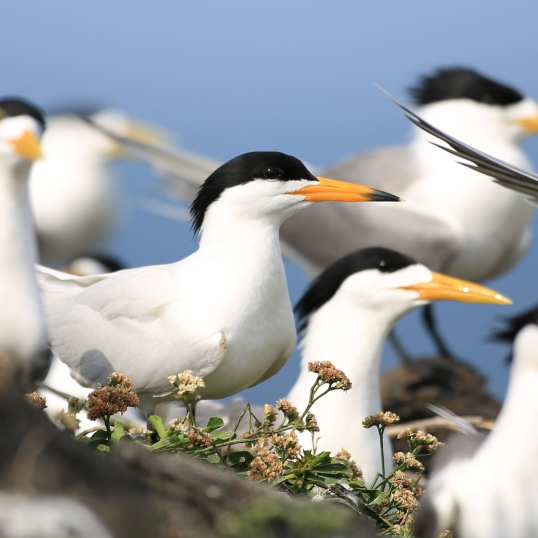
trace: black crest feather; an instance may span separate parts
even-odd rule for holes
[[[371,247],[351,253],[343,257],[330,266],[314,280],[295,307],[299,335],[303,333],[307,327],[310,316],[314,313],[333,297],[344,281],[350,276],[361,271],[371,269],[377,269],[382,272],[389,273],[394,272],[417,262],[408,256],[392,250],[380,247]]]
[[[491,336],[491,341],[506,342],[512,344],[520,330],[531,323],[538,324],[538,305],[516,316],[508,317],[504,318],[504,322],[505,326],[501,329],[496,330]],[[507,362],[511,363],[513,359],[513,351],[507,358]]]
[[[519,102],[524,98],[522,94],[516,90],[501,83],[497,82],[482,75],[473,69],[460,67],[438,69],[433,75],[422,77],[418,85],[408,90],[416,105],[424,105],[445,100],[467,98],[477,102],[495,105],[507,105]]]
[[[315,176],[311,174],[300,160],[292,156],[277,152],[249,152],[234,158],[221,166],[210,175],[201,186],[190,208],[192,227],[195,234],[200,231],[207,209],[212,203],[219,199],[225,189],[244,184],[257,179],[264,179],[264,173],[268,168],[281,170],[278,180],[282,181],[307,179],[308,180],[316,180]]]
[[[3,113],[9,117],[13,117],[25,115],[32,117],[37,120],[43,131],[45,127],[45,120],[43,114],[39,108],[27,101],[17,98],[8,98],[0,99],[0,108]],[[4,115],[0,113],[0,118]]]

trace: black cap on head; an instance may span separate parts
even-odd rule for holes
[[[13,117],[25,115],[30,116],[37,120],[43,131],[45,128],[45,119],[40,109],[26,101],[16,98],[6,98],[0,100],[0,120],[3,117]]]
[[[516,316],[504,318],[505,326],[503,329],[496,330],[491,337],[492,341],[506,342],[513,343],[519,331],[529,324],[538,324],[538,306],[533,306],[532,308]],[[507,362],[511,363],[513,359],[513,351],[507,358]]]
[[[207,178],[198,191],[197,195],[190,208],[192,227],[195,233],[198,233],[202,225],[206,211],[211,204],[219,199],[225,189],[247,183],[256,179],[265,179],[269,181],[279,180],[284,181],[305,179],[310,180],[316,180],[316,177],[311,174],[299,159],[279,152],[250,152],[238,156],[219,167]]]
[[[384,273],[391,273],[417,263],[414,259],[398,252],[381,247],[371,247],[348,254],[331,265],[312,283],[295,307],[299,334],[303,333],[308,324],[309,317],[313,314],[334,296],[344,281],[353,274],[367,269],[376,269]]]
[[[422,105],[452,99],[470,99],[480,103],[495,105],[507,105],[519,102],[524,98],[522,94],[514,89],[485,77],[474,70],[467,68],[456,67],[439,69],[432,76],[423,76],[419,84],[408,90],[416,105]]]

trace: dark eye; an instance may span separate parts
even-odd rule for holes
[[[270,168],[265,169],[263,174],[265,179],[272,180],[278,179],[282,174],[282,170],[278,168],[268,167]]]

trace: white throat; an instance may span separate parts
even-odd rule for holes
[[[307,403],[310,388],[315,379],[314,374],[307,371],[307,362],[329,360],[346,374],[352,382],[352,389],[346,392],[336,391],[327,395],[313,406],[312,411],[316,416],[320,429],[320,437],[317,447],[318,451],[329,450],[334,454],[343,448],[349,451],[363,472],[367,483],[374,479],[377,471],[381,472],[381,462],[377,429],[366,429],[361,425],[365,417],[382,411],[379,383],[380,364],[383,347],[389,332],[399,315],[384,309],[377,310],[361,309],[355,304],[351,304],[345,294],[338,293],[312,316],[303,343],[303,355],[300,375],[288,397],[292,404],[304,408]],[[392,449],[389,439],[385,435],[385,470],[392,469]],[[307,447],[311,445],[311,434],[303,434],[301,440]]]

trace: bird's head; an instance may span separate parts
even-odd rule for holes
[[[16,98],[7,98],[0,100],[0,158],[9,160],[14,163],[33,161],[41,157],[40,139],[45,127],[45,120],[40,110],[33,105],[23,100]]]
[[[227,162],[210,175],[200,188],[191,207],[192,228],[196,232],[200,231],[206,217],[227,214],[233,215],[237,218],[272,220],[280,223],[294,213],[313,202],[328,201],[358,202],[363,201],[399,201],[398,197],[361,185],[342,182],[314,176],[299,159],[279,152],[251,152],[239,156]]]
[[[533,307],[519,315],[506,318],[504,327],[495,331],[492,336],[492,341],[506,342],[512,345],[512,349],[510,354],[507,359],[507,362],[513,362],[515,357],[522,357],[518,359],[521,363],[528,362],[534,365],[534,368],[538,367],[538,305]]]
[[[471,143],[479,143],[483,140],[498,138],[515,142],[526,136],[538,132],[538,105],[533,99],[526,97],[516,89],[491,79],[470,68],[453,67],[440,69],[431,75],[422,77],[419,83],[410,89],[410,93],[421,115],[425,115],[425,119],[444,130]]]
[[[465,302],[503,304],[511,304],[510,300],[497,292],[473,283],[432,271],[424,265],[401,253],[381,247],[373,247],[354,252],[342,258],[329,267],[314,281],[298,303],[295,309],[298,318],[299,330],[303,331],[307,326],[309,317],[330,301],[339,300],[353,309],[365,310],[389,323],[395,323],[401,316],[418,307],[423,306],[433,301],[446,300]]]

